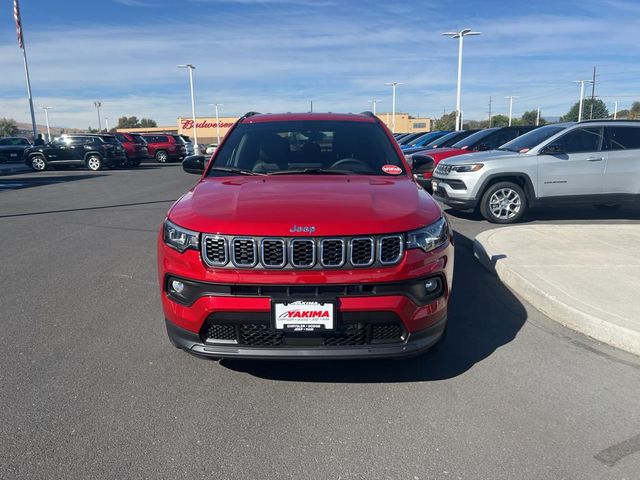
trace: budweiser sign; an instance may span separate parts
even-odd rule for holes
[[[215,127],[224,128],[230,128],[234,124],[231,122],[210,122],[205,120],[205,121],[198,122],[195,124],[197,128],[217,128]],[[193,129],[194,125],[194,121],[189,119],[182,119],[181,122],[181,128],[186,130]]]

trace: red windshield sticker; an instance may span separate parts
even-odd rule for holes
[[[398,166],[394,165],[387,164],[387,165],[382,166],[382,171],[385,173],[393,175],[399,175],[402,173],[402,169]]]

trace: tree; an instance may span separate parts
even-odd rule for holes
[[[537,110],[532,110],[530,111],[525,111],[522,116],[518,122],[518,124],[523,125],[536,125],[537,115]],[[545,125],[547,122],[541,116],[539,123],[541,125]]]
[[[593,102],[593,119],[605,119],[609,117],[609,112],[604,102],[600,99],[595,99]],[[567,114],[562,117],[562,121],[577,121],[579,113],[579,102],[576,102],[567,113]],[[583,101],[583,111],[582,120],[589,119],[591,112],[592,99],[588,98]]]
[[[87,133],[98,133],[98,129],[95,129],[90,126],[87,129]]]
[[[456,124],[456,116],[455,111],[448,114],[444,114],[443,116],[438,119],[434,121],[434,125],[433,126],[434,130],[455,130]]]
[[[494,127],[504,127],[508,126],[509,122],[509,121],[508,117],[504,115],[499,114],[492,117],[491,126]]]
[[[128,116],[123,116],[118,119],[118,123],[117,128],[137,128],[141,125],[140,124],[136,116],[126,117]]]
[[[16,122],[12,119],[6,118],[0,118],[0,137],[11,136],[16,136],[19,132]]]
[[[479,121],[475,120],[471,120],[464,122],[464,126],[463,124],[465,130],[474,129],[481,129],[486,128],[490,125],[489,124],[488,120],[483,120]]]
[[[150,128],[157,127],[157,123],[154,120],[146,118],[144,118],[140,120],[139,126],[143,128]]]
[[[640,102],[636,101],[632,105],[630,109],[625,109],[618,111],[616,115],[617,119],[626,119],[635,120],[640,119]],[[613,118],[613,116],[610,117]]]

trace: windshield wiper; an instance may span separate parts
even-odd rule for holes
[[[317,168],[307,168],[305,169],[295,169],[278,171],[270,173],[269,175],[277,175],[300,174],[316,174],[321,175],[325,174],[330,175],[349,175],[353,173],[346,170],[336,170]]]
[[[243,175],[264,175],[263,173],[259,173],[248,170],[241,169],[237,168],[227,167],[216,166],[212,166],[209,171],[218,171],[222,172],[233,173]]]

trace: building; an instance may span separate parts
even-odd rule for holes
[[[432,130],[432,119],[425,117],[414,117],[406,113],[402,113],[396,112],[395,117],[395,131],[393,128],[393,115],[389,112],[384,113],[377,113],[376,116],[387,125],[389,129],[393,130],[397,133],[411,133],[428,132]]]
[[[238,117],[219,117],[217,123],[215,117],[197,117],[195,123],[197,131],[198,143],[203,144],[217,143],[218,134],[221,140],[238,119]],[[178,134],[185,135],[193,139],[194,133],[194,122],[192,118],[178,117],[176,126],[167,126],[151,128],[135,128],[117,129],[118,132],[143,133],[159,133]],[[432,119],[425,117],[414,117],[406,113],[395,113],[395,132],[400,133],[410,133],[427,132],[431,131],[432,123]],[[392,130],[393,116],[389,113],[380,113],[376,116]]]

